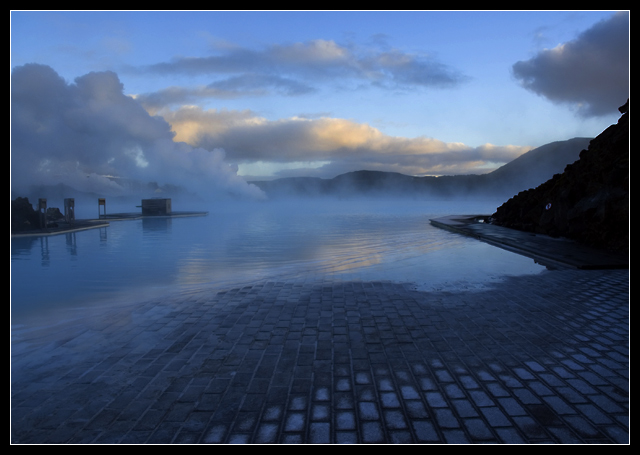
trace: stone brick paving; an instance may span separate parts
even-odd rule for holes
[[[11,443],[25,443],[595,443],[614,444],[629,443],[629,275],[627,270],[590,271],[556,270],[534,275],[508,278],[487,290],[452,292],[412,290],[409,285],[384,282],[291,281],[258,283],[228,290],[206,289],[108,310],[100,314],[36,329],[12,330]]]

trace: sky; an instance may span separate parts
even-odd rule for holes
[[[117,178],[183,185],[200,192],[226,191],[251,197],[265,196],[247,181],[294,176],[334,177],[346,172],[364,169],[399,172],[413,176],[487,173],[540,145],[576,137],[594,137],[619,118],[618,109],[629,97],[629,11],[71,11],[11,11],[11,150],[12,190],[31,184],[49,184],[61,181],[77,188],[116,193],[125,191]]]

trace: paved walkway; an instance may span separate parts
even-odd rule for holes
[[[628,443],[629,406],[629,276],[627,270],[549,270],[537,275],[508,278],[489,289],[457,292],[423,292],[399,283],[315,281],[266,282],[228,290],[203,290],[103,311],[97,314],[37,329],[13,329],[12,362],[11,443]]]
[[[583,269],[625,269],[629,267],[629,254],[617,254],[589,247],[565,238],[555,238],[540,234],[531,233],[490,224],[483,221],[490,217],[486,215],[453,215],[430,220],[432,225],[468,236],[474,237],[486,242],[517,253],[533,258],[538,262],[547,266],[569,267]]]

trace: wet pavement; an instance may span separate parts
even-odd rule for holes
[[[199,289],[128,305],[78,313],[36,326],[12,328],[11,442],[15,444],[132,443],[255,443],[417,443],[577,443],[628,444],[629,440],[629,270],[584,270],[571,267],[504,279],[484,289],[450,291],[416,290],[410,283],[355,281],[303,276],[280,282],[258,282],[230,289]]]
[[[589,247],[565,238],[555,238],[540,234],[521,231],[483,222],[490,216],[484,215],[453,215],[429,220],[432,225],[461,234],[473,237],[494,245],[532,258],[544,265],[576,268],[583,269],[626,269],[629,265],[629,259],[628,254],[618,254]]]

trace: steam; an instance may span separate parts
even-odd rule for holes
[[[226,163],[224,150],[218,147],[209,150],[174,141],[174,135],[169,124],[161,117],[151,115],[134,99],[124,94],[123,85],[114,72],[93,72],[75,79],[74,83],[68,83],[47,65],[28,64],[14,69],[11,76],[11,184],[14,195],[34,185],[51,185],[63,183],[80,191],[102,193],[106,195],[125,195],[130,189],[122,181],[156,182],[160,185],[176,185],[205,197],[228,194],[249,198],[265,198],[264,193],[237,175],[237,168]]]

